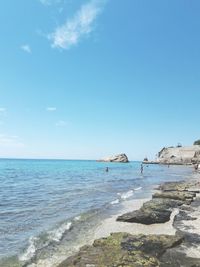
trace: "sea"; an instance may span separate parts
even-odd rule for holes
[[[104,220],[110,216],[120,213],[125,202],[134,199],[141,199],[150,197],[153,189],[162,182],[169,181],[189,179],[193,174],[192,167],[174,166],[144,165],[144,170],[142,175],[140,169],[141,162],[119,163],[110,163],[82,160],[41,160],[19,159],[0,159],[0,267],[54,267],[68,256],[74,253],[81,246],[90,242],[97,226]],[[108,166],[108,172],[105,170]]]

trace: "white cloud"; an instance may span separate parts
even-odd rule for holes
[[[24,144],[19,140],[18,136],[9,136],[2,134],[0,134],[0,146],[3,147],[15,147],[19,148],[20,147],[24,147]]]
[[[50,34],[49,34],[48,38],[52,41],[52,47],[56,48],[67,49],[71,48],[72,46],[77,44],[83,37],[87,36],[93,31],[94,27],[94,23],[102,8],[101,4],[105,1],[96,0],[92,0],[86,4],[81,7],[76,14],[72,18],[67,20],[64,24],[56,28],[55,31]]]
[[[56,124],[56,126],[61,127],[65,127],[67,124],[67,122],[62,120],[59,120]]]
[[[52,112],[57,110],[57,108],[55,107],[48,107],[47,106],[46,111],[48,111]]]
[[[20,48],[25,52],[30,54],[31,53],[32,53],[31,47],[27,44],[24,44],[23,46],[22,44]]]

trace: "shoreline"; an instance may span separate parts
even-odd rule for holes
[[[166,249],[161,258],[162,264],[157,266],[165,266],[165,256],[169,253],[173,254],[171,265],[175,267],[180,265],[173,265],[178,259],[180,262],[180,254],[182,258],[182,266],[188,267],[191,266],[200,266],[198,265],[189,265],[188,261],[196,264],[200,259],[200,250],[195,243],[198,235],[198,239],[197,243],[200,244],[200,237],[199,233],[200,227],[200,186],[198,182],[198,189],[197,186],[197,179],[199,178],[198,174],[194,174],[188,181],[180,182],[173,182],[171,183],[177,186],[175,192],[179,194],[185,194],[186,191],[194,195],[190,203],[186,201],[179,206],[173,207],[171,209],[170,219],[163,223],[154,223],[147,225],[140,223],[121,222],[117,221],[118,214],[104,220],[95,232],[93,245],[89,244],[86,249],[82,248],[76,253],[62,262],[58,267],[79,266],[87,266],[86,262],[83,261],[84,257],[88,258],[88,266],[93,266],[98,267],[98,260],[92,257],[94,264],[90,262],[90,253],[96,249],[96,243],[107,242],[115,234],[121,235],[128,232],[128,235],[140,238],[141,234],[147,237],[159,237],[167,234],[167,238],[174,238],[180,235],[182,236],[180,242],[177,246],[173,245],[174,248],[170,248]],[[146,199],[139,199],[126,201],[124,204],[124,213],[130,213],[141,209],[142,206],[151,201],[151,197]],[[174,193],[174,188],[165,191],[161,188],[169,183],[167,181],[159,186],[159,190],[155,190],[152,192],[152,196],[156,195],[156,192],[160,193],[169,191]],[[101,251],[101,245],[99,254],[104,258],[105,250]],[[186,187],[181,189],[181,188],[184,183]],[[186,240],[189,235],[190,237],[190,241]],[[129,265],[132,266],[144,266],[142,265]],[[105,264],[101,266],[109,266],[109,262],[108,265]],[[146,265],[150,267],[155,265]],[[178,255],[176,257],[174,253]],[[77,261],[77,257],[80,259]]]
[[[193,179],[194,175],[192,174],[190,169],[179,169],[173,168],[167,169],[165,173],[165,168],[159,169],[159,173],[148,169],[144,176],[138,177],[141,179],[139,183],[135,182],[135,176],[126,191],[115,191],[117,192],[113,199],[106,203],[103,209],[102,208],[96,211],[81,214],[81,216],[71,217],[58,226],[52,228],[38,236],[34,236],[29,239],[28,244],[20,254],[18,254],[19,263],[9,265],[11,257],[8,260],[7,265],[0,265],[3,267],[26,267],[57,267],[68,258],[76,254],[85,244],[92,245],[97,239],[108,236],[114,232],[127,232],[134,235],[145,233],[146,235],[158,233],[163,234],[167,232],[174,236],[174,230],[172,226],[172,221],[165,223],[163,228],[163,224],[155,224],[151,226],[142,225],[138,223],[132,224],[125,222],[120,222],[116,221],[117,217],[124,213],[139,209],[146,202],[150,200],[153,193],[157,192],[155,188],[161,183],[170,179],[179,180],[183,177],[186,178],[185,172],[189,177],[189,179]],[[46,233],[51,239],[45,241],[46,237]],[[176,214],[176,210],[172,215],[172,220]],[[149,182],[152,178],[154,182]],[[85,215],[90,217],[86,219]],[[70,227],[67,226],[70,221]]]

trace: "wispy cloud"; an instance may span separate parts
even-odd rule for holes
[[[8,136],[4,134],[0,134],[0,146],[7,147],[15,147],[19,148],[20,147],[24,147],[25,145],[20,141],[18,136]]]
[[[102,9],[102,4],[106,1],[100,0],[92,0],[86,4],[85,3],[72,18],[67,20],[64,24],[58,27],[50,34],[48,36],[52,43],[52,47],[57,48],[64,49],[68,49],[80,42],[81,39],[87,36],[93,31],[94,27],[94,23],[97,17],[100,13]]]
[[[31,54],[29,53],[33,53],[32,52],[30,45],[26,44],[23,45],[22,44],[20,48],[25,52]]]
[[[61,127],[65,127],[67,124],[67,122],[62,120],[59,120],[56,124],[56,126]]]
[[[57,110],[57,108],[55,107],[48,107],[47,106],[46,111],[48,111],[52,112]]]

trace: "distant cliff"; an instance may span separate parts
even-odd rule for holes
[[[185,165],[186,164],[190,164],[195,163],[200,161],[200,145],[192,145],[194,146],[180,147],[170,147],[166,148],[164,147],[158,154],[157,162],[161,164],[181,164]]]

